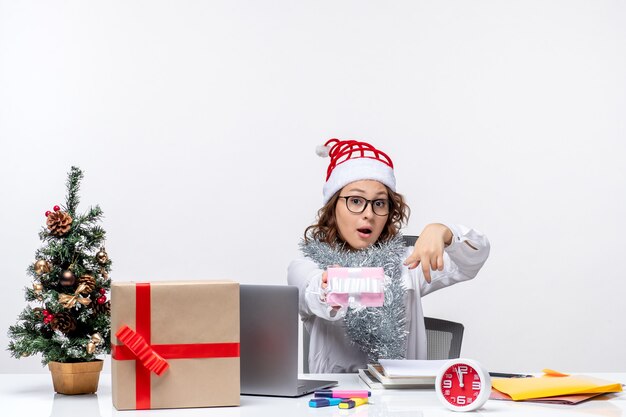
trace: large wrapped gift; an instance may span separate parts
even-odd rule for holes
[[[114,282],[111,289],[112,373],[112,388],[113,404],[118,410],[226,406],[238,406],[240,402],[239,318],[239,283],[227,281],[182,281],[145,283],[125,282]]]

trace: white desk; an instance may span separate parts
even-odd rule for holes
[[[153,416],[159,417],[174,416],[200,416],[285,417],[349,417],[459,417],[464,414],[449,411],[439,404],[433,390],[372,390],[371,404],[344,411],[336,407],[308,408],[308,401],[313,395],[296,398],[282,398],[241,396],[241,407],[130,411],[118,411],[112,406],[110,374],[102,374],[98,392],[94,395],[66,396],[53,393],[50,374],[0,374],[0,415],[10,417],[34,417],[39,416],[64,417]],[[584,417],[589,416],[626,417],[626,393],[611,394],[574,406],[508,402],[490,400],[479,411],[465,415],[489,417],[503,416],[510,417],[524,417],[529,415],[550,417],[571,416]],[[354,373],[333,375],[305,375],[312,378],[338,380],[341,388],[367,388]],[[590,374],[614,381],[626,383],[626,373],[605,374]]]

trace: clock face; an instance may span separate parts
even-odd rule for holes
[[[489,397],[491,390],[491,382],[488,372],[484,371],[477,362],[469,360],[459,360],[449,361],[439,373],[436,383],[436,388],[438,396],[443,403],[449,408],[460,411],[469,411],[474,410],[482,406]]]

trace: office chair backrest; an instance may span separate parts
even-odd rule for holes
[[[403,235],[404,243],[405,241],[405,246],[414,246],[419,236],[411,235]]]
[[[460,323],[429,317],[424,318],[425,323],[427,340],[427,359],[432,360],[460,358],[460,355],[464,326]]]
[[[461,323],[429,317],[424,317],[427,339],[427,359],[431,360],[440,359],[450,359],[459,358],[461,349],[464,327]],[[303,373],[309,373],[308,359],[310,336],[303,325]],[[419,236],[405,235],[403,236],[406,246],[413,246],[417,240]]]

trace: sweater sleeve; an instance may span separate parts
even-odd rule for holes
[[[299,291],[299,312],[303,319],[314,315],[329,321],[335,321],[344,317],[345,313],[345,308],[336,309],[328,305],[325,301],[323,292],[321,286],[322,275],[324,271],[317,266],[314,262],[304,257],[293,260],[288,267],[288,284],[298,287]]]
[[[453,284],[471,279],[475,277],[486,261],[490,251],[490,243],[486,236],[477,230],[460,225],[450,224],[445,224],[453,233],[452,243],[444,249],[444,271],[431,271],[432,280],[430,284],[424,279],[422,270],[419,266],[414,270],[418,275],[420,286],[421,294],[425,295],[429,293]]]

